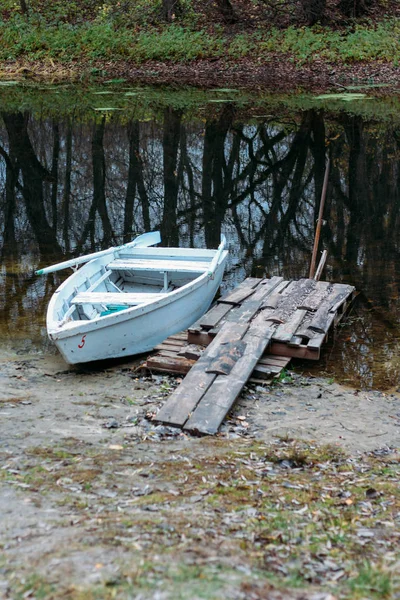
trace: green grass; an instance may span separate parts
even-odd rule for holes
[[[35,61],[49,59],[65,62],[76,61],[87,64],[97,60],[109,61],[128,60],[138,66],[146,61],[187,62],[199,59],[216,59],[226,56],[231,60],[238,60],[250,56],[252,60],[267,61],[272,55],[281,54],[300,65],[322,60],[338,63],[356,63],[362,61],[382,61],[398,65],[400,61],[400,20],[395,18],[388,18],[376,24],[367,22],[339,30],[319,26],[278,28],[274,26],[238,32],[233,35],[219,26],[199,26],[190,10],[185,13],[185,19],[175,23],[167,24],[154,20],[160,5],[151,2],[152,9],[140,11],[138,7],[133,6],[125,19],[119,13],[117,8],[106,5],[92,9],[92,20],[85,20],[85,10],[75,13],[57,2],[52,8],[32,13],[28,18],[8,10],[7,18],[0,16],[0,61],[21,59]],[[154,18],[143,20],[139,16],[150,12]]]
[[[392,575],[388,572],[381,571],[366,561],[361,567],[358,574],[352,579],[348,583],[353,598],[364,598],[366,597],[379,599],[390,598],[393,590],[393,580]]]
[[[400,22],[396,19],[388,19],[376,25],[370,24],[358,25],[354,28],[335,31],[329,28],[315,27],[311,28],[303,27],[290,27],[283,31],[274,28],[266,35],[266,39],[260,43],[260,48],[268,52],[273,52],[278,48],[279,53],[288,54],[302,63],[312,62],[322,59],[335,63],[352,63],[362,61],[385,61],[392,62],[397,65],[400,60],[400,47],[398,42],[400,35]]]

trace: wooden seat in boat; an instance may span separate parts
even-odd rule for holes
[[[133,306],[161,299],[167,296],[167,293],[128,293],[120,292],[122,293],[112,292],[79,292],[76,296],[71,299],[71,304],[90,304],[113,305],[122,305]]]
[[[111,262],[106,267],[111,270],[128,271],[147,271],[168,272],[201,273],[207,271],[210,267],[210,262],[206,261],[193,261],[181,260],[159,259],[133,258],[135,259],[117,259]]]

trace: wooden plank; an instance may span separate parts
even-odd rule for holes
[[[180,338],[176,339],[172,337],[168,337],[161,343],[163,344],[175,346],[179,346],[181,347],[187,344],[187,338]]]
[[[175,334],[172,335],[167,338],[169,340],[182,340],[186,341],[187,339],[187,331],[183,331],[183,332]]]
[[[295,335],[287,342],[288,346],[297,348],[301,346],[303,342],[303,338],[301,336]]]
[[[330,317],[330,313],[334,315],[334,311],[342,304],[346,301],[347,297],[353,292],[354,288],[351,286],[335,284],[326,298],[316,312],[309,326],[310,329],[319,333],[327,333],[328,330],[333,321]]]
[[[278,326],[273,336],[273,341],[286,342],[290,342],[295,333],[297,329],[303,321],[304,318],[308,311],[304,309],[297,309],[286,322]]]
[[[317,281],[315,288],[309,295],[305,297],[298,307],[300,309],[304,309],[308,311],[316,311],[328,293],[328,290],[331,285],[333,285],[328,282],[323,281],[323,282]]]
[[[282,293],[281,298],[275,310],[272,314],[267,316],[267,320],[286,323],[294,312],[303,301],[305,297],[309,295],[315,288],[317,282],[310,279],[299,279],[301,280],[291,282]]]
[[[279,375],[284,367],[280,366],[276,366],[272,365],[268,366],[262,365],[258,362],[252,373],[255,377],[261,377],[261,378],[270,376],[271,375]],[[289,363],[290,359],[288,359]]]
[[[252,377],[259,377],[263,378],[278,374],[290,363],[291,359],[290,357],[272,356],[268,359],[268,355],[264,355],[258,362],[254,370],[253,369]]]
[[[235,364],[243,355],[246,349],[246,344],[242,341],[237,341],[235,342],[229,342],[221,345],[219,354],[212,360],[206,370],[206,372],[211,373],[227,375],[230,373]]]
[[[172,358],[177,358],[178,356],[177,352],[172,350],[169,350],[163,349],[158,352],[159,357],[160,356]]]
[[[270,341],[274,330],[266,324],[261,315],[253,321],[243,339],[246,344],[246,351],[242,357],[237,360],[228,376],[218,375],[204,395],[184,426],[185,430],[208,434],[213,434],[217,432],[220,425],[239,395],[250,376],[259,359]]]
[[[203,330],[213,329],[231,309],[233,305],[226,303],[218,303],[214,306],[204,315],[196,322]]]
[[[188,329],[188,335],[187,339],[189,344],[199,345],[206,347],[211,343],[217,334],[216,332],[215,334],[213,329],[208,332],[199,332],[201,331],[195,332]]]
[[[320,352],[316,350],[311,350],[306,346],[294,347],[290,347],[285,344],[277,342],[272,342],[268,350],[272,354],[277,354],[281,356],[285,356],[293,358],[297,358],[313,360],[318,360],[320,357]]]
[[[278,285],[283,281],[282,277],[272,277],[266,284],[258,286],[253,295],[249,298],[239,307],[234,309],[227,314],[226,321],[244,322],[245,321],[249,322],[256,314],[264,303],[269,294],[273,292]]]
[[[233,290],[222,297],[218,299],[218,303],[227,303],[233,305],[237,305],[242,303],[243,301],[254,293],[256,287],[261,283],[262,279],[254,278],[247,278]]]
[[[285,357],[273,355],[266,354],[262,354],[264,355],[259,359],[258,364],[261,364],[265,366],[271,365],[285,367],[290,361],[290,357]]]
[[[108,269],[122,271],[140,271],[171,272],[196,273],[201,273],[206,271],[210,268],[211,261],[190,260],[158,259],[149,258],[147,259],[133,258],[131,259],[117,259],[111,262],[107,266]]]
[[[219,353],[221,344],[228,342],[239,341],[244,335],[249,327],[247,323],[240,324],[227,324],[215,338],[209,346],[206,352],[200,357],[186,377],[184,381],[172,394],[156,416],[156,420],[175,426],[182,427],[192,412],[215,379],[217,375],[213,373],[207,373],[206,370],[212,361]]]
[[[311,350],[319,350],[324,342],[325,339],[327,335],[323,333],[319,334],[317,334],[309,340],[308,345],[307,343],[307,348]]]
[[[147,293],[103,292],[79,292],[76,296],[71,299],[71,304],[83,304],[122,305],[133,306],[158,300],[165,298],[169,294],[165,293]]]
[[[184,343],[180,344],[175,344],[169,343],[163,342],[165,343],[160,344],[154,348],[154,350],[159,351],[166,350],[178,353],[185,345]]]
[[[261,307],[263,309],[275,309],[282,298],[282,294],[285,289],[290,285],[291,281],[282,281],[273,291],[266,299],[263,303]]]
[[[355,287],[343,284],[335,284],[335,288],[340,286],[343,290],[343,292],[346,292],[346,287],[347,289],[347,296],[344,295],[341,299],[340,297],[337,302],[331,307],[330,312],[337,312],[346,302],[348,300],[352,301],[354,298]]]
[[[307,344],[308,340],[316,334],[308,328],[315,313],[309,312],[308,311],[303,321],[300,325],[295,332],[295,337],[300,337],[303,341],[303,343]]]
[[[197,345],[194,345],[188,344],[182,348],[178,353],[178,356],[182,356],[186,358],[195,359],[193,360],[198,360],[204,351],[204,348]]]
[[[153,369],[159,372],[164,372],[183,375],[189,372],[192,368],[196,361],[187,359],[180,357],[167,357],[156,355],[147,359],[146,364],[145,362],[144,367],[151,371]]]

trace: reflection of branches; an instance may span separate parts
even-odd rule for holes
[[[105,195],[105,184],[106,172],[104,151],[104,147],[103,143],[105,126],[105,117],[103,117],[100,123],[96,123],[94,127],[92,141],[93,192],[92,203],[90,207],[86,224],[77,247],[79,253],[90,235],[91,241],[91,247],[94,248],[95,244],[95,221],[96,213],[98,212],[102,222],[103,228],[103,242],[105,247],[110,245],[113,234],[111,225],[108,213]]]
[[[70,121],[68,120],[65,145],[65,150],[66,154],[65,159],[65,179],[64,184],[63,207],[63,238],[66,252],[70,252],[70,245],[69,226],[71,191],[72,159],[72,126]]]
[[[150,228],[149,199],[144,182],[143,173],[143,162],[140,153],[140,145],[139,122],[134,121],[128,125],[129,153],[129,162],[127,186],[124,215],[124,242],[128,242],[132,238],[133,228],[133,219],[134,203],[136,192],[138,192],[141,204],[144,229],[149,232]]]
[[[55,232],[57,232],[57,194],[58,174],[58,170],[60,147],[60,137],[59,126],[57,122],[53,122],[53,145],[52,162],[51,175],[52,179],[51,188],[51,196],[52,218],[52,225]]]
[[[9,157],[2,147],[0,147],[0,154],[5,158],[6,166],[5,198],[4,221],[4,245],[2,249],[2,256],[13,252],[16,248],[15,229],[14,223],[16,207],[16,190],[18,181],[19,171],[15,157]]]
[[[60,250],[55,234],[48,222],[44,205],[43,186],[45,181],[52,181],[51,175],[38,160],[33,148],[27,130],[29,119],[20,113],[2,115],[8,133],[10,152],[19,168],[23,179],[22,193],[25,203],[27,214],[39,246],[43,252],[50,248],[54,251]]]
[[[181,181],[183,172],[182,165],[182,160],[178,161],[178,155],[181,133],[181,113],[172,109],[165,109],[164,114],[163,143],[163,170],[164,192],[164,204],[162,221],[161,226],[161,235],[166,245],[178,245],[177,209],[179,185],[179,181]]]

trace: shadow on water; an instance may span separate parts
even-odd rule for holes
[[[330,281],[351,283],[361,292],[345,326],[340,329],[334,346],[326,350],[316,369],[352,385],[385,389],[398,385],[400,372],[399,295],[400,270],[399,245],[400,136],[397,122],[372,118],[353,111],[331,111],[310,107],[302,110],[229,101],[203,101],[196,107],[167,101],[156,109],[136,105],[127,110],[113,111],[109,108],[78,110],[27,109],[13,105],[0,113],[0,332],[3,354],[53,352],[44,332],[47,301],[65,275],[57,273],[39,279],[33,272],[40,266],[130,240],[136,233],[160,228],[164,246],[217,247],[222,231],[229,241],[230,257],[223,288],[230,289],[247,276],[282,275],[286,278],[307,277],[324,176],[325,158],[329,153],[331,167],[320,247],[328,249],[328,261],[324,276]]]

